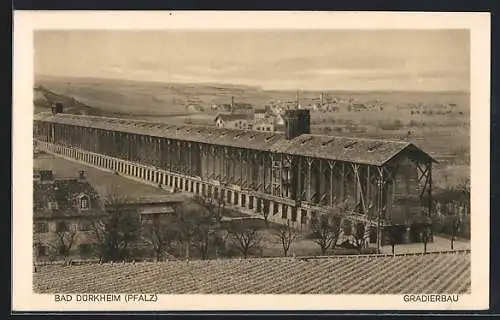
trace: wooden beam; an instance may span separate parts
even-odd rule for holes
[[[312,202],[311,199],[311,168],[313,160],[311,158],[307,158],[307,164],[308,168],[307,173],[308,178],[307,185],[307,200],[310,204]]]
[[[370,171],[371,167],[369,164],[367,167],[366,184],[366,196],[369,201],[368,207],[370,207],[373,201],[371,193],[371,180],[370,175],[371,177],[371,173]]]
[[[361,179],[359,173],[359,166],[358,164],[354,164],[353,167],[356,183],[356,205],[358,201],[357,197],[358,198],[359,197],[361,201],[361,204],[363,209],[363,213],[365,213],[367,212],[367,208],[364,197],[363,192],[362,184],[361,183]]]
[[[333,179],[334,173],[335,161],[328,160],[330,161],[328,161],[330,172],[330,192],[329,205],[332,206],[333,206],[333,196],[334,192],[333,187]]]
[[[302,189],[301,184],[302,176],[301,178],[302,168],[302,157],[297,155],[296,159],[297,163],[294,170],[293,174],[296,175],[296,180],[295,191],[294,198],[295,196],[295,201],[301,201],[302,199]]]
[[[277,194],[281,197],[283,197],[284,196],[283,191],[283,155],[281,154],[278,155],[280,165],[278,173],[279,173],[279,194]]]
[[[341,187],[340,185],[341,200],[342,202],[346,200],[345,193],[345,164],[346,163],[342,162],[341,167]]]
[[[432,211],[432,171],[432,162],[428,162],[429,181],[428,192],[428,217],[431,217]]]

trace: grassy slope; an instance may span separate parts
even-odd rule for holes
[[[88,166],[46,154],[40,154],[34,158],[34,167],[42,169],[52,170],[57,177],[76,177],[79,170],[85,170],[87,173],[87,178],[100,194],[107,194],[108,192],[112,192],[116,194],[125,194],[134,197],[139,197],[153,195],[167,195],[168,193],[164,190],[151,186],[107,172]]]

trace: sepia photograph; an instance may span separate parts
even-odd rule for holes
[[[335,295],[344,296],[398,295],[406,303],[442,302],[450,308],[473,291],[472,247],[488,252],[489,211],[475,208],[471,195],[471,157],[473,149],[471,126],[472,112],[489,113],[490,106],[473,103],[472,32],[469,27],[404,28],[361,27],[323,28],[265,26],[261,28],[216,27],[166,28],[44,28],[31,30],[31,91],[23,98],[22,115],[28,120],[23,135],[32,136],[30,157],[34,176],[19,187],[27,207],[25,229],[31,233],[31,244],[23,243],[33,262],[24,276],[31,285],[33,295],[50,295],[50,302],[157,302],[161,295]],[[483,245],[473,245],[472,220],[481,217],[485,237]]]

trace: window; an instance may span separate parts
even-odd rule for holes
[[[69,231],[69,226],[67,222],[63,221],[58,221],[56,225],[56,232],[62,232]]]
[[[89,209],[90,205],[89,197],[85,195],[83,195],[79,197],[79,208],[83,210],[85,210]]]
[[[57,210],[58,208],[58,203],[54,201],[52,201],[48,203],[48,206],[50,210]]]
[[[47,233],[48,231],[48,224],[44,222],[38,222],[40,223],[35,223],[34,226],[35,230],[33,231],[36,233]]]

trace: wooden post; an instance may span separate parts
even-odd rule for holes
[[[244,170],[245,166],[243,162],[242,150],[240,149],[238,149],[239,158],[240,174],[240,185],[244,185],[244,181],[246,180],[244,177],[244,172],[247,170]]]
[[[341,197],[340,197],[342,202],[345,201],[345,163],[342,163],[341,166],[341,182],[340,191]]]
[[[308,168],[308,175],[307,196],[307,201],[310,202],[311,202],[311,172],[312,160],[308,158],[307,160]]]
[[[381,231],[381,218],[383,206],[383,196],[384,198],[383,192],[384,182],[385,184],[383,170],[382,168],[378,168],[379,174],[377,183],[378,185],[378,189],[379,199],[378,204],[377,225],[377,248],[379,251],[382,244],[381,239],[382,234]]]
[[[366,185],[366,199],[370,200],[369,201],[368,207],[372,202],[371,189],[371,178],[370,167],[368,164],[367,168]]]
[[[297,161],[298,159],[298,162],[295,174],[297,175],[297,183],[296,187],[295,200],[298,201],[302,201],[302,166],[303,168],[302,161],[302,157],[300,156],[298,156]]]
[[[283,197],[284,196],[283,179],[283,175],[284,159],[283,154],[279,154],[279,160],[280,164],[279,171],[279,196]]]
[[[210,156],[212,164],[212,176],[215,176],[216,172],[215,170],[216,168],[216,151],[214,146],[212,146],[211,149],[212,151]]]
[[[322,159],[318,159],[319,165],[319,174],[316,178],[316,199],[315,203],[319,204],[323,198],[323,197],[325,193],[324,179],[323,172],[323,164],[322,166],[323,161]]]
[[[333,206],[333,179],[334,167],[335,163],[331,161],[329,161],[330,175],[330,194],[329,205],[332,206]]]
[[[432,162],[429,162],[428,165],[428,172],[429,178],[428,195],[428,217],[430,218],[432,214]]]
[[[262,159],[263,176],[263,182],[262,180],[263,187],[263,191],[265,194],[266,190],[266,170],[265,161],[266,157],[265,154],[263,154]]]

